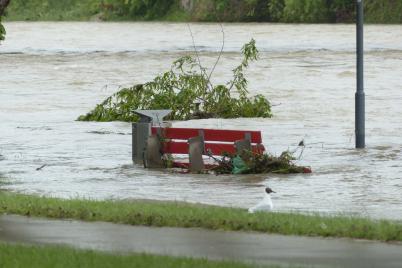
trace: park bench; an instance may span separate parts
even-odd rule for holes
[[[211,168],[217,165],[216,161],[205,163],[204,158],[208,157],[214,161],[225,154],[241,154],[243,150],[247,150],[257,154],[261,154],[266,150],[262,144],[261,131],[237,130],[205,129],[199,128],[183,128],[161,127],[151,127],[151,135],[148,140],[146,148],[145,166],[161,166],[159,160],[163,154],[176,155],[188,155],[188,162],[174,160],[173,163],[174,167],[185,168],[193,172],[197,172]]]
[[[132,158],[134,163],[142,164],[147,168],[157,168],[174,167],[186,169],[192,172],[200,172],[207,171],[215,167],[222,168],[230,167],[235,174],[240,174],[244,161],[256,159],[261,157],[267,161],[265,169],[259,172],[269,172],[282,173],[284,170],[289,173],[311,173],[312,171],[310,167],[297,166],[289,162],[287,157],[289,153],[285,152],[284,160],[280,157],[269,159],[269,155],[265,153],[265,149],[262,143],[262,136],[260,131],[244,130],[230,130],[195,128],[173,128],[169,122],[163,122],[162,119],[170,113],[170,110],[135,110],[134,112],[140,116],[140,120],[132,125]],[[227,162],[228,158],[233,164]],[[239,169],[240,173],[235,173]],[[226,155],[230,157],[225,159]]]
[[[133,124],[133,161],[138,164],[143,163],[145,167],[152,168],[160,168],[165,167],[166,156],[173,157],[173,166],[188,169],[193,172],[198,172],[218,165],[219,158],[226,154],[241,154],[244,150],[251,151],[256,154],[263,154],[265,149],[262,143],[261,131],[241,130],[229,130],[213,129],[191,128],[174,128],[162,122],[160,120],[171,112],[168,110],[135,110],[134,112],[140,116],[140,121]],[[189,161],[181,161],[181,156],[185,156]],[[205,162],[208,159],[213,161]]]

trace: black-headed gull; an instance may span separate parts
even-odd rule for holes
[[[273,209],[273,205],[270,194],[272,193],[276,193],[270,188],[268,186],[265,190],[265,195],[263,199],[259,203],[252,207],[248,209],[249,214],[250,213],[254,213],[260,211],[270,211]]]

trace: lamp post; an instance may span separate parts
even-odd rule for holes
[[[357,90],[355,96],[355,126],[356,144],[356,148],[365,148],[365,104],[364,81],[364,49],[363,32],[364,18],[363,7],[364,5],[363,0],[357,0],[356,6],[357,20],[356,26],[357,50]]]

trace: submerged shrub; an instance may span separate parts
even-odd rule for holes
[[[225,85],[213,85],[210,80],[211,74],[207,74],[205,69],[193,58],[189,56],[182,57],[174,62],[170,70],[156,77],[150,82],[123,89],[109,97],[87,114],[79,117],[79,121],[121,121],[134,122],[139,119],[132,111],[136,109],[145,109],[149,110],[162,109],[171,109],[172,111],[168,119],[173,120],[182,120],[217,117],[222,118],[253,117],[271,117],[271,106],[269,102],[264,96],[260,95],[249,97],[247,88],[248,82],[243,73],[250,63],[258,59],[258,51],[255,45],[256,41],[252,40],[242,47],[243,60],[240,65],[233,70],[233,78]]]

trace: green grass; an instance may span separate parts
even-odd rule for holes
[[[120,21],[167,20],[171,20],[178,21],[186,19],[185,13],[176,3],[164,3],[168,0],[155,0],[149,1],[133,0],[129,1],[113,0],[102,1],[100,0],[39,0],[12,0],[7,10],[6,19],[12,21],[84,21],[96,18],[108,21]],[[177,1],[170,0],[170,2],[175,2]]]
[[[159,256],[142,254],[128,255],[116,255],[100,252],[85,250],[80,250],[64,247],[36,246],[29,246],[5,244],[0,243],[0,267],[5,268],[53,268],[94,267],[99,268],[108,267],[112,268],[117,267],[122,268],[126,267],[169,268],[169,267],[176,268],[198,268],[239,268],[256,267],[254,266],[240,263],[217,261],[211,261],[204,259],[196,259]],[[271,267],[279,267],[277,266],[268,266]]]
[[[98,0],[86,0],[82,1],[78,0],[58,1],[54,0],[32,0],[28,1],[22,0],[17,0],[15,1],[11,1],[9,6],[6,11],[6,19],[9,20],[36,21],[44,21],[73,20],[77,21],[84,20],[88,20],[93,16],[100,12]]]
[[[402,223],[388,220],[374,220],[366,218],[358,218],[350,216],[333,216],[309,215],[286,213],[264,213],[248,214],[246,210],[235,208],[228,208],[176,202],[136,201],[111,201],[67,200],[24,195],[0,191],[0,214],[12,214],[63,219],[74,219],[86,221],[101,221],[133,225],[181,227],[187,228],[196,227],[214,230],[251,231],[289,235],[333,237],[342,237],[386,241],[402,241]]]

